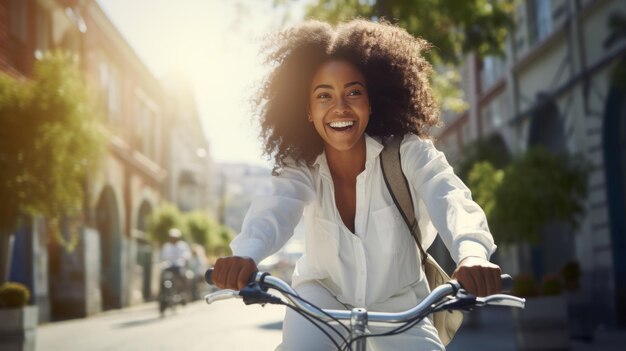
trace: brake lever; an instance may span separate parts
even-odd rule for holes
[[[263,306],[268,303],[271,304],[284,304],[284,302],[279,298],[271,294],[267,293],[268,288],[260,285],[258,282],[250,282],[247,286],[240,290],[238,295],[243,298],[243,300],[246,305],[255,304],[259,304]]]
[[[207,304],[211,304],[216,301],[224,300],[229,299],[236,298],[240,297],[239,292],[235,290],[225,289],[223,290],[219,290],[219,291],[208,294],[205,297],[205,301]]]
[[[492,306],[503,306],[521,308],[525,308],[525,299],[514,296],[503,294],[495,294],[489,296],[478,298],[476,300],[476,305],[481,306],[489,305]]]
[[[445,310],[454,310],[471,311],[476,304],[477,298],[473,295],[468,293],[463,289],[459,289],[454,297],[452,297],[447,301],[437,305],[436,310],[432,311],[435,312]]]

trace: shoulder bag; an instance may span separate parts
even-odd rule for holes
[[[401,169],[400,152],[400,145],[404,136],[394,136],[385,145],[381,153],[381,166],[383,173],[384,180],[393,200],[409,229],[415,241],[420,252],[421,262],[431,291],[438,286],[452,280],[449,276],[438,264],[431,256],[426,253],[421,244],[421,232],[417,221],[415,217],[414,206],[411,196],[408,182]],[[463,315],[461,311],[442,311],[434,313],[431,317],[433,323],[438,332],[439,337],[443,344],[447,345],[452,339],[462,323]]]

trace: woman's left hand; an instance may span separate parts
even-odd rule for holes
[[[499,266],[485,259],[476,257],[467,257],[458,264],[457,268],[451,277],[456,279],[466,291],[476,296],[482,297],[487,295],[496,294],[501,292],[501,270]]]

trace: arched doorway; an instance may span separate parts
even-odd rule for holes
[[[142,234],[138,236],[137,243],[137,265],[141,267],[142,275],[142,285],[141,289],[144,302],[152,298],[151,290],[152,280],[152,247],[149,242],[148,237],[148,221],[149,217],[152,212],[152,206],[147,201],[143,201],[139,209],[137,217],[137,230]]]
[[[606,191],[608,206],[613,267],[615,296],[615,315],[618,323],[622,325],[626,324],[626,255],[623,255],[626,251],[626,102],[626,83],[615,78],[607,99],[603,127],[603,149],[606,180]],[[620,67],[626,67],[626,58],[623,58]]]
[[[106,186],[101,193],[96,208],[96,224],[100,237],[100,260],[101,264],[100,273],[100,286],[102,297],[102,309],[105,310],[115,308],[121,308],[122,287],[121,250],[122,251],[119,212],[114,192],[110,186]]]
[[[546,274],[559,274],[564,265],[575,258],[575,242],[571,226],[564,222],[556,220],[545,225],[541,229],[542,242],[531,247],[531,263],[533,273],[540,278]],[[563,119],[556,103],[547,93],[538,93],[536,106],[532,114],[528,143],[529,147],[541,146],[556,154],[567,154],[565,129]]]

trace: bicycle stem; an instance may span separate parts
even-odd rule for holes
[[[365,338],[357,338],[366,334],[368,322],[368,313],[366,309],[362,308],[354,308],[351,312],[351,340],[355,340],[356,338],[354,351],[366,351],[366,342]]]

